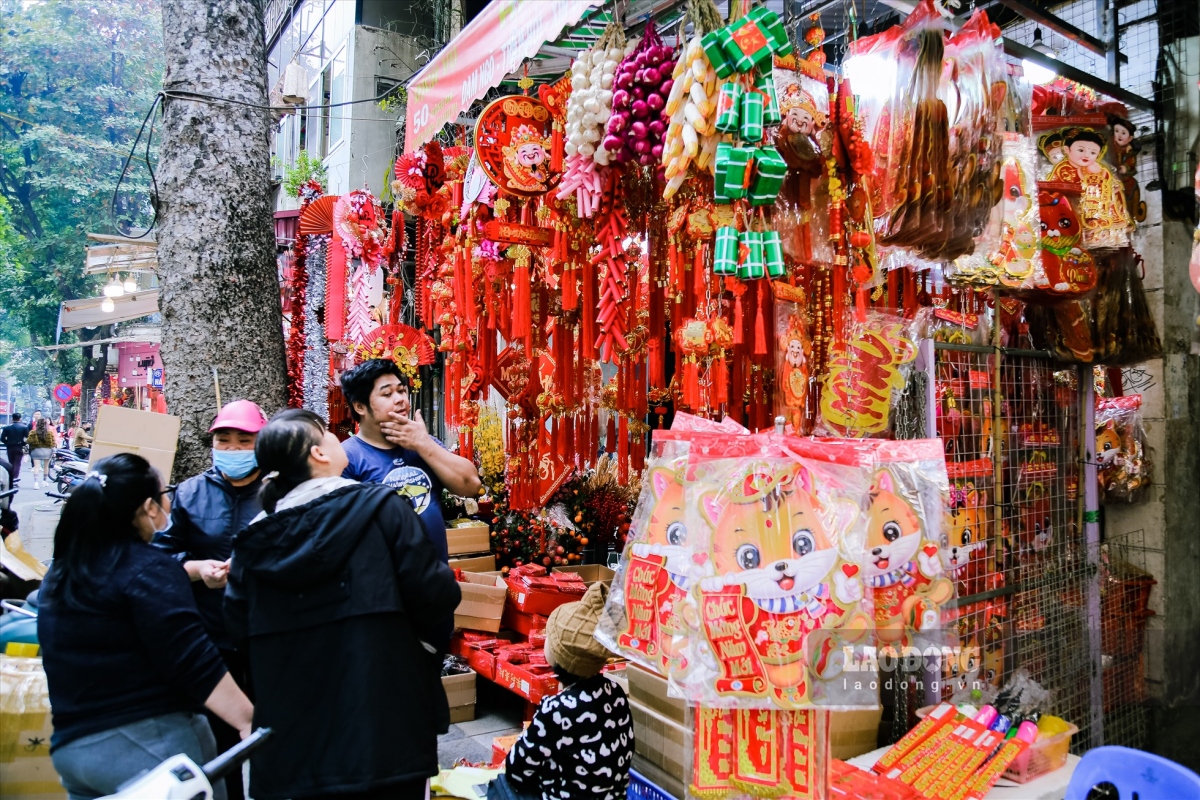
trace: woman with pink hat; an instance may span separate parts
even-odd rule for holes
[[[258,433],[268,421],[260,406],[248,400],[236,400],[222,407],[211,425],[213,465],[210,469],[179,484],[173,501],[170,527],[156,537],[155,544],[175,556],[182,564],[192,582],[193,594],[205,628],[239,687],[248,686],[244,656],[237,649],[226,631],[222,607],[234,535],[263,510],[259,497],[261,478],[254,450]],[[220,752],[226,750],[240,741],[238,732],[210,714],[210,720]],[[239,773],[226,779],[229,800],[243,800],[244,793]]]

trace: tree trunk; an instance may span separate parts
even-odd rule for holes
[[[229,103],[165,99],[158,176],[160,195],[158,250],[161,282],[162,348],[168,410],[183,419],[174,474],[179,481],[210,466],[208,429],[217,408],[212,369],[218,369],[222,403],[245,398],[259,403],[269,416],[285,405],[287,378],[269,182],[268,110]],[[162,0],[167,91],[196,92],[260,106],[268,105],[262,6],[259,0]]]

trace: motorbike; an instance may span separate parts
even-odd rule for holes
[[[48,476],[54,483],[58,492],[62,494],[69,494],[77,483],[83,480],[89,470],[88,462],[79,460],[59,460],[55,460],[49,467]]]
[[[116,793],[99,800],[145,800],[150,797],[156,800],[212,800],[212,784],[237,770],[271,736],[271,728],[260,728],[237,745],[201,767],[184,754],[174,755],[143,775],[133,779],[118,789]]]

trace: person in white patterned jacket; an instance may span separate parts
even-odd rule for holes
[[[634,744],[630,707],[624,690],[600,673],[610,654],[592,635],[608,594],[606,585],[595,582],[580,601],[558,607],[547,620],[545,652],[564,687],[558,695],[544,698],[530,723],[511,750],[506,761],[506,773],[490,784],[488,800],[618,800],[625,799]]]

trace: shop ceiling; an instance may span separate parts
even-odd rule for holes
[[[1106,75],[1092,75],[1005,37],[1005,52],[1015,60],[1028,59],[1133,108],[1155,111],[1153,100],[1122,89],[1118,84],[1121,64],[1129,59],[1103,38],[1105,32],[1082,30],[1055,14],[1053,9],[1063,4],[1044,4],[1031,0],[979,0],[974,3],[963,3],[955,20],[958,25],[965,22],[975,8],[985,8],[990,16],[1001,28],[1025,20],[1051,30],[1082,48],[1105,58]],[[830,64],[836,65],[841,61],[853,21],[857,22],[857,36],[871,35],[898,23],[916,7],[916,0],[768,0],[764,5],[782,16],[789,28],[798,30],[794,40],[801,43],[811,15],[818,14],[826,36],[825,50]],[[555,41],[543,45],[529,69],[530,76],[546,79],[564,74],[577,54],[593,45],[613,18],[614,4],[606,4],[589,11],[575,28]],[[619,4],[628,30],[636,35],[648,20],[653,19],[660,30],[674,35],[687,7],[687,0],[635,0]],[[1104,0],[1097,0],[1097,18],[1115,23],[1116,5]],[[1105,25],[1109,38],[1117,25]],[[718,6],[725,11],[728,2],[718,2]]]

